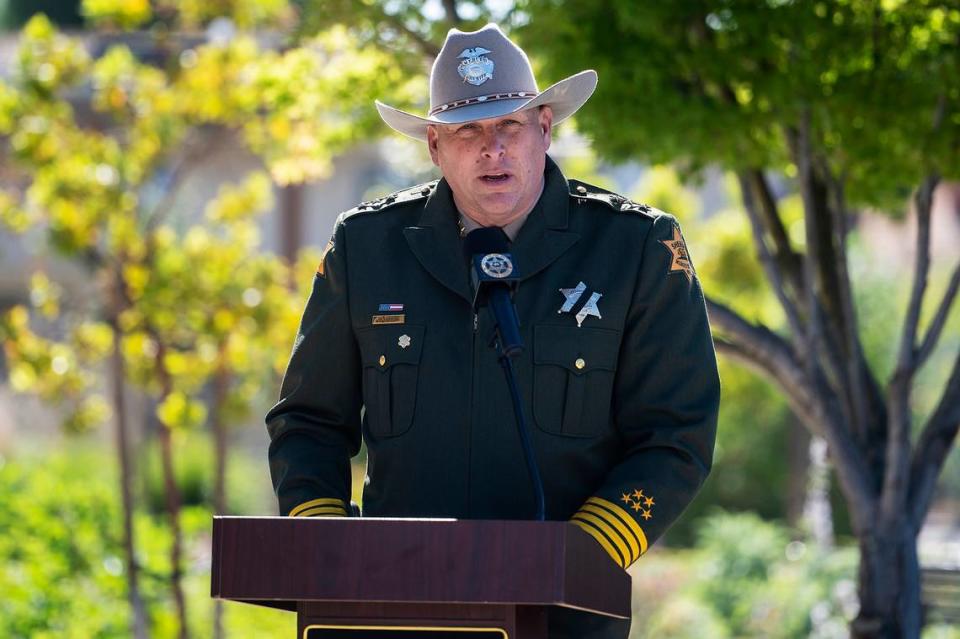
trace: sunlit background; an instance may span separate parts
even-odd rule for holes
[[[261,419],[275,398],[317,262],[339,213],[367,200],[438,176],[422,145],[388,132],[372,106],[375,98],[414,112],[425,112],[429,67],[449,27],[469,29],[497,20],[528,49],[543,87],[582,68],[597,68],[601,87],[577,118],[556,130],[551,153],[566,173],[677,215],[706,295],[751,321],[788,336],[790,319],[766,272],[743,196],[745,177],[757,178],[781,223],[761,241],[803,254],[808,250],[802,168],[789,142],[796,123],[810,123],[816,156],[836,179],[848,232],[845,258],[856,316],[852,330],[883,392],[895,370],[917,262],[918,215],[913,196],[928,174],[940,175],[929,212],[930,264],[918,339],[942,324],[908,397],[915,441],[937,407],[960,405],[960,386],[944,393],[960,347],[960,311],[939,308],[955,294],[960,237],[960,115],[956,58],[960,11],[917,2],[638,2],[334,0],[10,0],[0,1],[0,548],[0,637],[218,637],[294,636],[294,614],[209,599],[211,515],[277,515],[266,463],[267,435]],[[657,547],[630,569],[634,585],[632,637],[846,637],[858,610],[858,546],[827,444],[811,432],[776,380],[721,349],[722,402],[715,468],[700,495]],[[960,460],[954,438],[918,542],[925,575],[946,575],[955,590],[924,589],[925,637],[960,637]],[[886,42],[860,42],[870,4]],[[363,451],[354,463],[354,496],[359,503],[365,464]]]

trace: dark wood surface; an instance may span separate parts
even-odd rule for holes
[[[296,610],[296,601],[333,602],[377,602],[381,603],[562,605],[623,618],[630,616],[630,579],[593,540],[575,526],[562,522],[467,520],[422,520],[343,518],[218,517],[214,519],[212,596]]]

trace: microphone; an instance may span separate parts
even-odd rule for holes
[[[473,306],[475,311],[482,306],[488,306],[494,317],[498,337],[499,361],[504,371],[512,402],[525,462],[532,486],[535,508],[535,518],[540,521],[545,520],[545,494],[533,447],[531,435],[525,419],[519,387],[511,359],[521,355],[523,348],[516,311],[511,296],[519,281],[519,273],[509,249],[509,241],[504,231],[498,227],[480,227],[468,233],[464,241],[464,250],[471,263],[471,278],[475,293]]]
[[[464,241],[464,250],[471,263],[471,279],[475,293],[473,305],[475,310],[487,305],[493,315],[499,339],[502,356],[513,358],[519,356],[524,348],[520,334],[518,318],[512,300],[512,294],[519,281],[519,273],[515,262],[509,251],[509,241],[504,231],[498,227],[480,227],[467,234]]]

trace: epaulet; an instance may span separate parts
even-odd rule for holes
[[[603,203],[616,211],[646,215],[650,217],[655,217],[663,212],[644,204],[635,202],[620,195],[605,190],[598,187],[573,180],[569,180],[570,193],[571,197],[580,202],[594,201]]]
[[[384,211],[402,204],[427,198],[436,188],[438,180],[429,182],[406,188],[376,199],[364,202],[353,208],[341,214],[341,219],[358,214]]]

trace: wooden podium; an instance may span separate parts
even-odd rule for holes
[[[619,618],[630,618],[631,580],[588,535],[575,526],[564,522],[343,518],[215,517],[213,525],[212,597],[297,611],[299,639],[378,639],[387,637],[437,639],[545,639],[547,607],[558,606]]]

